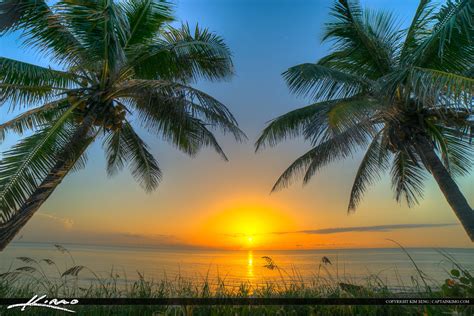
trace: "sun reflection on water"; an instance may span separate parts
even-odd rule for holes
[[[248,252],[247,259],[247,276],[249,279],[253,279],[254,278],[254,274],[253,257],[253,253],[250,249]]]

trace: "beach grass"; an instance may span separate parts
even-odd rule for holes
[[[125,298],[319,298],[423,298],[427,299],[456,298],[474,298],[474,278],[471,272],[460,265],[447,253],[441,252],[453,264],[453,269],[446,272],[446,280],[440,284],[431,279],[417,267],[416,263],[407,251],[407,259],[414,265],[416,273],[412,278],[412,284],[400,286],[395,289],[386,285],[377,275],[368,276],[363,283],[358,283],[332,275],[330,271],[331,260],[326,257],[322,258],[313,280],[304,280],[298,277],[297,270],[289,273],[278,266],[271,257],[263,257],[267,269],[279,271],[281,278],[257,285],[246,282],[228,284],[224,278],[211,279],[207,277],[200,282],[178,275],[170,279],[154,280],[137,271],[137,277],[132,280],[112,269],[107,275],[99,275],[85,266],[77,264],[69,251],[60,245],[55,247],[68,257],[69,266],[62,269],[51,259],[38,259],[27,257],[17,257],[18,266],[14,266],[0,274],[0,298],[25,298],[25,302],[35,295],[45,295],[49,298]],[[346,306],[342,305],[262,306],[142,306],[131,305],[119,306],[93,306],[77,305],[70,308],[80,315],[474,315],[474,307],[465,305],[384,305]],[[19,309],[6,310],[6,306],[1,306],[0,315],[49,315],[64,314],[64,312],[30,306],[24,312]],[[45,271],[55,270],[57,275],[53,276]]]

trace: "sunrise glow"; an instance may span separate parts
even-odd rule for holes
[[[204,220],[198,236],[192,237],[199,239],[199,243],[208,246],[214,246],[235,249],[256,249],[269,246],[275,238],[275,232],[286,230],[293,226],[294,221],[291,216],[280,211],[275,206],[250,201],[246,203],[241,202],[237,205],[232,201],[217,205],[208,218]]]

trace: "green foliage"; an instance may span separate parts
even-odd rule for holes
[[[35,190],[53,167],[59,153],[61,153],[67,148],[71,135],[74,130],[69,121],[73,108],[71,108],[58,119],[36,133],[27,137],[5,153],[0,166],[0,204],[2,212],[0,214],[1,221],[6,222],[14,215],[20,205],[22,205]]]
[[[288,167],[277,181],[273,189],[287,186],[297,177],[303,177],[303,183],[307,183],[313,174],[328,163],[353,156],[356,149],[367,148],[353,184],[348,209],[354,210],[369,187],[389,169],[396,201],[405,200],[409,206],[417,204],[423,193],[424,180],[428,168],[420,144],[426,144],[434,150],[452,176],[468,174],[472,166],[473,149],[472,142],[472,122],[469,118],[473,113],[474,81],[471,75],[474,64],[474,2],[461,0],[450,1],[438,7],[428,0],[421,0],[411,24],[408,28],[400,30],[398,21],[392,14],[382,11],[363,10],[357,0],[340,0],[335,2],[331,12],[332,18],[326,25],[323,40],[332,43],[332,49],[327,56],[312,64],[306,63],[289,68],[283,75],[291,92],[304,97],[310,97],[314,103],[303,108],[294,110],[271,121],[263,131],[256,143],[256,150],[268,145],[273,146],[288,138],[301,136],[314,147]]]
[[[230,77],[233,73],[233,65],[230,57],[231,53],[221,37],[213,33],[206,29],[199,28],[197,24],[193,31],[187,23],[178,28],[168,27],[163,31],[163,37],[145,45],[136,45],[127,50],[128,53],[134,61],[132,62],[135,72],[143,78],[150,79],[159,79],[180,80],[186,82],[193,81],[200,77],[210,80],[218,80]]]
[[[50,2],[31,0],[13,1],[7,0],[0,3],[0,35],[19,30],[26,46],[32,47],[61,65],[60,71],[0,57],[0,105],[9,104],[13,110],[27,107],[31,109],[0,125],[0,139],[3,140],[7,132],[33,133],[3,154],[0,164],[0,223],[5,223],[35,191],[57,161],[79,143],[87,145],[96,137],[104,136],[104,143],[108,159],[107,173],[112,174],[129,164],[133,176],[147,192],[154,190],[161,180],[161,172],[151,152],[129,122],[136,122],[152,133],[160,135],[167,141],[189,155],[195,155],[202,147],[212,147],[225,159],[227,158],[212,132],[217,129],[230,134],[240,141],[246,138],[231,113],[221,102],[188,85],[200,78],[215,80],[227,79],[233,72],[231,53],[222,38],[206,29],[185,24],[180,28],[170,27],[174,13],[170,2],[158,0],[123,1],[101,0],[94,1],[82,0]],[[84,150],[75,151],[75,169],[85,163]]]
[[[362,93],[369,90],[371,82],[356,75],[349,74],[326,66],[315,64],[302,64],[290,68],[282,74],[292,92],[299,95],[308,96],[314,99],[326,99],[343,98]]]
[[[0,140],[4,140],[7,133],[11,131],[22,135],[26,131],[37,130],[44,126],[48,123],[57,119],[63,114],[68,105],[67,100],[61,99],[24,112],[13,119],[0,125]]]
[[[461,270],[455,269],[450,270],[450,278],[446,279],[444,283],[441,288],[444,295],[448,297],[472,297],[474,294],[474,278],[469,271],[462,269]]]
[[[68,73],[13,60],[6,58],[0,57],[0,67],[2,70],[0,74],[0,105],[10,102],[12,111],[18,105],[25,107],[29,107],[36,104],[55,99],[60,95],[64,95],[65,91],[69,88],[73,88],[76,84],[78,77],[73,74]]]
[[[75,63],[87,57],[84,47],[65,25],[63,17],[58,13],[59,6],[51,8],[45,0],[4,0],[0,5],[0,34],[15,31],[21,31],[24,35],[24,41],[26,45],[36,48],[40,52],[52,56],[55,60],[66,64]],[[88,23],[84,21],[81,23]]]
[[[130,32],[125,45],[125,48],[139,44],[144,44],[152,42],[155,35],[157,33],[164,27],[166,23],[173,21],[172,12],[171,8],[167,1],[158,1],[141,0],[137,1],[129,1],[124,4],[124,8],[130,27]]]
[[[138,136],[130,124],[127,122],[121,129],[114,133],[111,133],[106,140],[106,149],[108,157],[107,162],[108,162],[107,169],[109,175],[113,175],[117,171],[123,167],[124,161],[129,161],[132,174],[146,191],[152,191],[157,187],[161,177],[161,171],[156,161],[141,138]]]
[[[381,142],[381,135],[379,131],[368,147],[366,152],[359,166],[351,192],[348,211],[352,211],[356,209],[369,185],[374,184],[375,181],[380,179],[381,175],[389,166],[388,154],[383,149]]]

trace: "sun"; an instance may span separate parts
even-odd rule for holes
[[[227,247],[233,249],[257,249],[271,245],[276,235],[272,232],[289,230],[292,222],[292,218],[286,214],[278,211],[276,207],[255,203],[249,203],[237,202],[229,206],[225,205],[218,208],[213,215],[203,222],[200,239],[205,239],[205,243],[209,245],[216,246]]]

